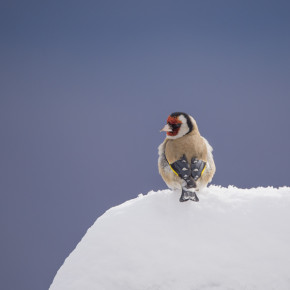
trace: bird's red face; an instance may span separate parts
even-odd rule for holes
[[[170,115],[167,119],[167,123],[161,131],[165,131],[168,139],[175,139],[180,138],[191,132],[193,129],[193,125],[192,120],[194,121],[192,117],[185,113],[179,112],[175,112]]]
[[[167,120],[167,124],[169,125],[172,130],[172,132],[167,132],[167,135],[170,136],[176,136],[178,133],[182,123],[179,119],[177,115],[177,117],[173,117],[170,115]]]
[[[170,115],[167,120],[167,124],[165,126],[161,131],[166,131],[167,135],[170,136],[176,136],[178,133],[182,124],[182,121],[179,120],[178,116],[172,116]]]

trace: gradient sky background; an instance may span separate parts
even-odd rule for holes
[[[213,183],[224,186],[233,185],[245,188],[261,186],[289,186],[290,110],[290,1],[134,1],[22,1],[2,0],[0,6],[0,33],[1,39],[0,82],[0,221],[1,229],[0,288],[7,290],[35,290],[48,289],[58,269],[94,221],[109,208],[148,191],[166,188],[157,170],[157,148],[165,136],[159,132],[171,112],[184,111],[195,117],[202,135],[206,137],[214,148],[214,154],[217,170]]]

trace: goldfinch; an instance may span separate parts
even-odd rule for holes
[[[179,112],[175,112],[170,115],[167,120],[167,123],[161,131],[166,131],[166,137],[163,143],[158,148],[159,157],[158,160],[158,164],[159,172],[168,187],[174,190],[181,190],[180,203],[188,200],[199,201],[196,192],[207,186],[207,185],[212,179],[215,173],[216,169],[212,153],[213,150],[206,139],[200,135],[196,122],[193,117],[185,113]]]

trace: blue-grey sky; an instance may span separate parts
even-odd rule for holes
[[[201,134],[207,138],[213,147],[217,171],[212,183],[224,186],[231,185],[247,188],[261,186],[290,186],[289,170],[290,126],[290,38],[289,1],[206,1],[18,1],[2,0],[0,6],[0,137],[0,221],[1,229],[0,288],[7,290],[33,290],[48,289],[57,270],[91,225],[104,211],[141,193],[166,188],[157,170],[157,148],[165,136],[158,132],[164,125],[169,114],[175,111],[186,111],[197,120]]]

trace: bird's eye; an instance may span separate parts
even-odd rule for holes
[[[173,130],[175,130],[181,127],[181,124],[169,124]]]

